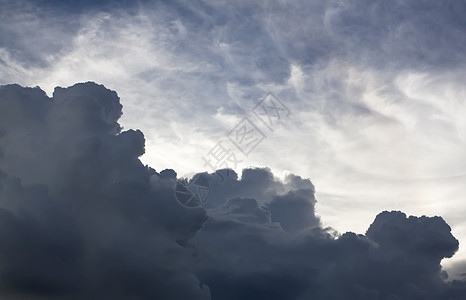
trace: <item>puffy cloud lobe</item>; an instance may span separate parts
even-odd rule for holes
[[[199,287],[199,282],[190,270],[189,250],[178,245],[199,230],[206,217],[202,209],[185,210],[177,204],[172,191],[173,182],[140,163],[138,158],[144,151],[144,137],[140,131],[129,130],[121,133],[117,121],[121,114],[121,105],[116,93],[93,83],[84,83],[65,89],[57,88],[51,100],[39,89],[24,88],[14,85],[1,87],[0,94],[2,130],[0,169],[8,174],[2,176],[0,193],[2,248],[1,286],[0,291],[3,295],[25,299],[42,296],[48,299],[98,298],[105,299],[126,299],[130,298],[151,299],[158,297],[169,299],[208,299],[208,289]],[[167,216],[180,216],[175,220]]]
[[[272,221],[277,222],[288,232],[298,232],[302,229],[319,225],[319,221],[316,217],[314,211],[314,203],[309,201],[306,197],[297,192],[292,191],[282,196],[276,196],[268,206],[268,208],[272,215]]]
[[[438,262],[445,257],[451,257],[458,248],[458,241],[449,234],[451,228],[439,217],[426,218],[425,216],[418,218],[411,216],[407,219],[405,214],[400,212],[393,212],[391,213],[385,212],[379,214],[367,231],[366,236],[377,243],[388,251],[394,251],[415,257],[426,257]]]
[[[440,264],[442,258],[451,257],[458,248],[458,241],[452,236],[450,228],[440,217],[408,217],[400,212],[384,212],[378,215],[364,236],[349,232],[339,236],[330,228],[322,228],[319,217],[315,213],[315,189],[310,180],[290,174],[281,182],[266,168],[244,169],[240,178],[233,170],[221,170],[213,174],[201,174],[210,182],[211,192],[205,208],[184,208],[175,199],[176,171],[164,170],[159,173],[140,162],[138,157],[144,153],[144,136],[139,130],[123,131],[117,122],[123,111],[116,93],[94,83],[85,83],[66,88],[57,88],[51,99],[38,88],[24,88],[17,85],[0,87],[0,239],[0,293],[3,299],[155,299],[459,299],[465,295],[465,286],[463,281],[446,282]]]
[[[450,285],[443,281],[445,274],[441,272],[440,259],[451,256],[457,249],[458,241],[451,235],[449,226],[440,218],[414,217],[407,218],[401,212],[383,212],[377,217],[366,236],[347,232],[337,238],[329,232],[319,227],[309,227],[308,231],[296,236],[288,234],[276,223],[272,222],[273,216],[268,217],[269,212],[265,210],[261,211],[254,200],[245,198],[233,198],[222,207],[209,212],[210,218],[195,238],[199,253],[198,275],[211,289],[213,299],[348,299],[348,297],[358,299],[441,299],[454,292]],[[392,240],[385,227],[397,227],[396,237],[409,237],[400,243]],[[415,235],[422,232],[420,238]],[[376,238],[383,236],[386,240]]]

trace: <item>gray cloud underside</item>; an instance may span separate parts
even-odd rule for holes
[[[218,171],[229,174],[220,182],[217,174],[204,174],[211,184],[211,194],[205,208],[184,208],[175,199],[176,172],[169,170],[158,172],[142,164],[138,158],[144,153],[144,138],[142,132],[135,130],[122,131],[118,121],[123,112],[117,93],[95,83],[81,83],[68,88],[56,88],[51,99],[40,89],[9,85],[0,87],[0,292],[2,299],[346,299],[462,299],[466,294],[466,287],[463,281],[445,281],[447,274],[441,270],[440,260],[453,255],[458,248],[458,242],[451,233],[451,229],[441,217],[407,217],[404,213],[395,211],[379,213],[364,236],[349,232],[341,235],[330,228],[323,228],[314,210],[316,202],[314,185],[308,180],[290,173],[283,182],[275,178],[269,169],[244,169],[240,180],[234,171]]]

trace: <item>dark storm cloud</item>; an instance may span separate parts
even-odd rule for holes
[[[179,245],[199,229],[206,217],[202,209],[184,210],[177,204],[172,191],[173,182],[140,163],[138,157],[144,153],[144,138],[140,131],[130,130],[123,132],[117,122],[122,108],[116,93],[93,83],[75,85],[67,89],[57,88],[51,100],[38,88],[25,88],[15,85],[3,86],[0,91],[1,148],[0,169],[4,172],[1,178],[1,205],[2,265],[0,272],[2,297],[22,297],[26,299],[37,296],[61,299],[77,298],[126,299],[135,297],[145,299],[159,297],[169,299],[201,299],[208,296],[208,291],[201,289],[195,276],[190,272],[189,251]]]
[[[314,186],[309,180],[290,174],[283,181],[276,179],[269,169],[253,168],[243,170],[241,178],[232,170],[222,170],[213,174],[204,174],[211,184],[211,193],[205,208],[183,208],[175,198],[176,173],[172,170],[156,171],[141,164],[138,157],[144,153],[144,137],[139,130],[122,131],[118,121],[123,111],[116,93],[94,83],[81,83],[68,88],[56,88],[52,99],[39,89],[10,85],[0,87],[0,237],[0,293],[4,299],[303,299],[461,299],[465,293],[464,281],[447,282],[439,264],[442,258],[451,257],[458,248],[458,241],[452,236],[450,227],[439,217],[408,217],[400,212],[384,212],[378,215],[364,236],[351,233],[339,235],[329,228],[323,228],[315,212]]]
[[[211,174],[210,180],[218,176],[222,181],[212,184],[213,198],[218,203],[207,203],[209,219],[193,241],[199,260],[196,268],[199,278],[211,288],[212,299],[437,299],[446,299],[458,292],[461,282],[445,284],[447,274],[441,271],[440,260],[452,256],[458,248],[458,241],[450,234],[451,228],[439,217],[408,217],[402,212],[384,212],[379,214],[364,236],[348,233],[338,236],[329,228],[325,229],[320,226],[320,220],[314,214],[315,197],[313,183],[291,174],[283,183],[275,179],[269,169],[245,169],[240,180],[231,170],[228,178],[225,170],[219,171],[222,176]],[[215,190],[221,191],[225,197],[216,194]],[[243,196],[228,199],[234,194]]]
[[[198,274],[201,280],[210,286],[213,299],[444,299],[454,291],[443,280],[439,262],[444,257],[449,257],[456,251],[458,244],[444,221],[439,218],[408,218],[400,212],[385,212],[380,214],[373,223],[366,236],[347,233],[335,239],[332,235],[321,228],[314,228],[296,238],[287,235],[267,217],[267,211],[259,209],[254,200],[246,198],[233,198],[222,208],[209,213],[211,217],[196,238],[200,259]],[[372,240],[372,236],[384,238]]]

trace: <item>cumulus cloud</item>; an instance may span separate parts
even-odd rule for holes
[[[198,279],[192,274],[188,251],[178,244],[194,235],[207,217],[202,209],[185,210],[176,204],[170,179],[141,164],[138,157],[144,153],[144,137],[140,131],[129,130],[122,132],[118,122],[122,108],[116,93],[94,83],[85,83],[65,89],[57,87],[52,98],[48,98],[39,88],[25,88],[15,85],[3,86],[0,91],[1,114],[0,169],[4,172],[1,178],[2,265],[1,272],[3,297],[28,299],[41,296],[52,299],[96,298],[108,299],[149,298],[199,299],[208,298],[208,290],[200,287]]]
[[[350,233],[339,234],[330,228],[324,228],[315,211],[315,189],[310,180],[291,174],[279,181],[268,168],[247,168],[240,176],[232,170],[220,170],[213,174],[200,173],[209,183],[211,193],[204,207],[186,208],[178,202],[175,195],[177,175],[173,170],[157,171],[142,164],[139,158],[144,152],[144,136],[140,130],[123,130],[117,121],[123,113],[117,93],[89,81],[66,88],[56,88],[52,97],[48,97],[40,88],[25,88],[18,85],[7,85],[0,88],[0,287],[3,299],[294,299],[461,299],[465,294],[464,281],[446,282],[447,274],[441,270],[441,260],[454,254],[458,248],[458,241],[451,233],[451,229],[441,217],[409,217],[397,211],[379,213],[365,235]]]

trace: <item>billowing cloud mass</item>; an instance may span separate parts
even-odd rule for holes
[[[98,0],[88,1],[0,0],[0,84],[18,83],[24,86],[39,86],[51,96],[55,86],[70,86],[77,82],[95,81],[118,92],[125,106],[125,113],[119,121],[124,128],[140,128],[146,139],[146,152],[140,160],[157,169],[176,169],[179,175],[211,170],[201,158],[245,116],[260,123],[250,112],[264,94],[270,91],[277,95],[291,111],[291,117],[272,132],[259,124],[267,138],[247,157],[240,157],[238,166],[229,165],[238,172],[250,166],[268,166],[279,176],[289,171],[311,179],[318,188],[316,194],[320,200],[315,210],[323,217],[323,224],[342,231],[363,232],[379,211],[397,209],[413,215],[442,215],[460,240],[466,239],[466,184],[466,89],[464,83],[466,76],[466,2],[461,0],[373,1],[311,0],[250,1],[198,0]],[[466,249],[460,247],[455,260],[466,260]]]
[[[315,211],[315,189],[310,180],[290,173],[283,181],[276,178],[269,168],[245,168],[240,177],[232,170],[221,170],[217,173],[201,174],[209,183],[210,195],[204,207],[188,208],[178,203],[175,193],[177,174],[172,170],[157,171],[142,164],[139,158],[144,152],[144,136],[140,130],[123,130],[117,121],[123,112],[116,92],[88,81],[68,88],[56,88],[51,99],[39,88],[25,88],[18,85],[7,85],[0,88],[0,291],[1,299],[392,299],[465,299],[466,285],[461,281],[447,281],[447,275],[440,265],[442,259],[454,255],[460,245],[442,217],[408,217],[400,211],[383,212],[376,216],[365,235],[348,232],[341,235],[331,228],[324,228]]]

